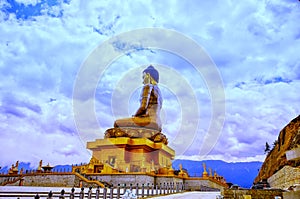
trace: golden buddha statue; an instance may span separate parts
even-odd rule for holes
[[[140,106],[134,115],[130,118],[119,119],[114,122],[114,127],[134,127],[152,129],[156,130],[161,132],[160,112],[162,104],[162,100],[160,90],[157,84],[159,80],[159,72],[151,65],[143,71],[143,83],[144,85],[141,94],[140,102]]]
[[[142,137],[147,138],[155,142],[162,142],[166,145],[168,143],[167,139],[165,135],[161,133],[162,127],[160,116],[160,112],[162,105],[162,99],[160,90],[158,86],[159,78],[159,74],[157,70],[151,65],[143,71],[143,83],[144,85],[142,89],[140,101],[140,105],[136,112],[132,117],[128,118],[117,119],[114,123],[114,128],[107,129],[105,133],[105,138],[126,137],[137,138]]]

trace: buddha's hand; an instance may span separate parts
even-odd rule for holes
[[[135,115],[133,116],[136,117],[148,117],[147,110],[142,107],[140,107],[137,111]]]

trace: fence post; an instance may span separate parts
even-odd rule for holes
[[[91,199],[92,197],[92,187],[90,185],[88,193],[88,199]]]
[[[130,191],[132,191],[132,184],[130,184]]]
[[[48,194],[48,195],[47,199],[52,199],[53,194],[51,190]]]
[[[100,191],[99,185],[96,190],[96,199],[99,199]]]
[[[75,188],[74,187],[71,189],[70,198],[70,199],[74,199],[75,192],[74,194],[75,191]]]
[[[106,199],[107,197],[107,189],[108,188],[104,187],[103,194],[103,199]]]
[[[149,195],[150,192],[150,188],[149,184],[151,183],[147,183],[147,198],[150,194]]]
[[[120,184],[118,184],[117,187],[117,199],[121,198],[120,197]]]
[[[144,196],[144,184],[142,184],[142,199]]]
[[[139,190],[138,182],[136,185],[136,196],[138,197],[139,192],[138,188]]]
[[[34,198],[35,199],[40,199],[40,197],[37,193]]]
[[[79,199],[84,199],[84,188],[82,186],[80,193]]]
[[[154,194],[154,183],[152,183],[151,192],[151,196],[155,195]]]
[[[114,187],[113,186],[109,188],[111,189],[108,191],[110,191],[109,196],[110,199],[113,199],[114,197]]]
[[[177,186],[177,182],[174,182],[173,188],[173,192],[176,193]]]
[[[174,182],[173,183],[173,193],[176,193],[176,184],[178,183]]]
[[[167,181],[166,185],[165,190],[166,188],[166,194],[169,194],[169,183]]]
[[[166,194],[169,194],[169,183],[167,181],[166,186]]]
[[[142,184],[142,197],[146,196],[145,195],[145,184]]]
[[[160,183],[159,189],[160,187],[159,194],[160,195],[162,195],[162,183]]]
[[[61,196],[60,194],[59,199],[64,199],[65,197],[64,196],[65,190],[63,188],[61,191]]]
[[[165,196],[166,192],[166,183],[164,181],[163,186],[163,193]]]

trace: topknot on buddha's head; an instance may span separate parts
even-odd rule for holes
[[[143,72],[145,73],[149,73],[152,78],[158,83],[159,81],[159,74],[157,70],[151,65],[147,67]]]

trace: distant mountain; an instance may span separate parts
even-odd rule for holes
[[[173,167],[175,170],[179,169],[179,165],[182,164],[182,167],[187,170],[191,177],[196,176],[202,176],[203,168],[203,163],[207,164],[206,165],[207,171],[209,173],[209,168],[211,168],[213,172],[216,171],[218,175],[223,176],[227,181],[245,188],[250,188],[252,185],[254,180],[257,175],[260,168],[263,162],[240,162],[230,163],[219,160],[205,160],[201,161],[183,160],[178,159],[173,161]]]

